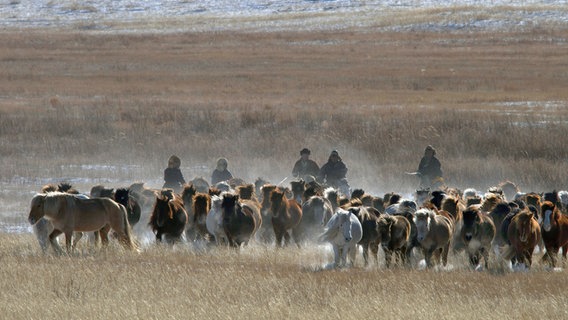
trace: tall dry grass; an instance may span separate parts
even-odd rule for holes
[[[224,319],[278,318],[295,319],[355,319],[368,318],[401,319],[413,318],[428,319],[473,319],[564,318],[567,299],[562,284],[566,279],[566,272],[553,273],[538,271],[526,273],[496,273],[461,270],[421,271],[398,268],[391,270],[376,267],[364,268],[359,261],[353,269],[325,270],[321,267],[331,260],[330,251],[314,248],[276,250],[257,246],[247,247],[240,253],[225,249],[213,249],[209,252],[193,251],[184,245],[171,249],[151,246],[140,254],[125,252],[118,246],[112,246],[105,251],[80,250],[76,255],[64,257],[44,256],[31,244],[35,241],[31,235],[12,235],[0,234],[0,255],[2,263],[0,282],[1,310],[3,317],[14,319],[99,319],[103,318],[178,319],[183,318]]]
[[[437,147],[448,186],[486,188],[508,178],[527,192],[566,188],[567,174],[566,154],[568,65],[567,31],[551,28],[536,28],[521,32],[479,33],[393,33],[364,30],[260,33],[218,32],[162,34],[109,34],[61,32],[1,32],[0,56],[0,207],[3,226],[25,226],[30,198],[44,183],[69,180],[85,193],[96,183],[120,187],[141,180],[155,187],[161,186],[162,171],[171,153],[179,154],[186,179],[200,174],[208,177],[217,157],[226,156],[233,174],[250,181],[259,176],[277,182],[288,176],[301,148],[309,147],[315,160],[323,164],[332,148],[338,150],[349,168],[350,185],[378,194],[389,191],[412,192],[418,182],[403,173],[415,169],[427,143]],[[0,313],[9,319],[166,318],[377,318],[564,318],[566,301],[562,285],[566,272],[550,273],[538,265],[530,273],[470,272],[458,257],[453,262],[457,269],[440,272],[362,267],[360,263],[350,270],[322,270],[331,257],[329,251],[313,248],[276,250],[252,246],[240,254],[222,249],[203,252],[181,246],[174,250],[147,245],[141,254],[130,254],[115,246],[101,252],[84,248],[70,257],[42,256],[34,237],[25,229],[22,234],[0,233]]]

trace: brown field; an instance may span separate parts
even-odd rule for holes
[[[251,181],[260,176],[276,183],[288,176],[301,148],[309,147],[315,160],[323,164],[331,149],[338,149],[348,167],[350,184],[379,195],[390,190],[410,194],[418,182],[403,172],[415,170],[426,145],[436,146],[448,186],[461,188],[474,187],[483,190],[506,179],[516,182],[523,191],[546,191],[568,187],[568,149],[564,144],[568,128],[568,30],[537,27],[525,31],[424,33],[378,32],[372,28],[337,31],[283,32],[228,32],[108,34],[65,31],[1,31],[0,61],[0,215],[4,223],[25,226],[30,198],[45,183],[67,180],[86,193],[96,182],[115,187],[145,180],[152,187],[161,187],[162,172],[171,153],[179,154],[185,178],[203,175],[208,178],[217,157],[225,156],[234,175]],[[7,319],[100,319],[104,318],[183,319],[189,318],[242,319],[271,318],[340,319],[384,318],[391,319],[495,319],[566,318],[565,271],[551,273],[538,264],[528,273],[508,273],[496,264],[487,272],[469,272],[463,259],[452,256],[453,270],[427,271],[362,267],[361,261],[350,270],[324,270],[320,267],[331,260],[329,252],[310,248],[298,249],[247,248],[240,254],[223,249],[201,252],[183,246],[173,249],[148,246],[138,255],[113,247],[98,253],[85,248],[72,257],[43,256],[30,232],[17,234],[0,232],[0,314]]]

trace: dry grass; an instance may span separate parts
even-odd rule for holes
[[[61,32],[2,32],[0,54],[0,212],[6,224],[24,224],[30,199],[43,183],[66,179],[85,192],[96,182],[119,187],[141,179],[158,188],[167,159],[174,152],[181,157],[184,176],[209,175],[216,157],[227,156],[233,173],[250,181],[261,175],[276,183],[288,175],[301,147],[310,147],[313,158],[322,164],[332,148],[338,148],[349,169],[350,183],[376,194],[390,191],[411,192],[418,182],[402,173],[414,170],[426,144],[436,145],[449,186],[485,188],[507,178],[517,183],[523,191],[565,189],[568,181],[568,149],[564,146],[568,117],[568,33],[564,30],[537,28],[521,32],[481,33],[430,33],[376,32],[372,29],[329,32],[216,32],[132,35]],[[149,247],[137,256],[114,247],[105,252],[82,251],[75,257],[42,256],[32,235],[0,233],[0,312],[5,318],[16,319],[135,317],[142,318],[371,318],[566,318],[566,296],[562,291],[567,272],[551,273],[537,267],[529,273],[471,272],[464,268],[443,272],[360,267],[340,271],[320,269],[330,258],[328,251],[314,250],[250,248],[239,254],[224,250],[197,252],[183,247],[173,250]]]
[[[227,249],[215,249],[207,253],[190,250],[183,245],[175,249],[150,247],[140,254],[124,252],[118,247],[112,247],[103,252],[82,251],[75,256],[65,257],[42,256],[32,244],[35,240],[29,235],[0,235],[2,268],[0,280],[3,316],[12,319],[53,319],[57,318],[90,319],[129,317],[171,319],[187,318],[224,319],[276,318],[305,319],[357,319],[375,317],[390,319],[413,318],[429,319],[482,318],[486,319],[533,318],[564,318],[566,313],[565,306],[568,301],[563,293],[564,287],[557,284],[566,281],[566,272],[550,273],[542,270],[525,273],[491,273],[462,270],[446,271],[421,271],[401,269],[364,268],[358,264],[355,268],[343,270],[325,270],[321,267],[331,258],[329,252],[314,248],[277,250],[255,246],[243,250],[240,254]]]

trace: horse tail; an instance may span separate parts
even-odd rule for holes
[[[124,237],[125,235],[124,243],[127,247],[129,249],[134,251],[138,251],[139,249],[133,238],[132,230],[130,225],[128,221],[128,214],[127,210],[123,205],[119,205],[119,207],[122,213],[123,226],[124,230]]]

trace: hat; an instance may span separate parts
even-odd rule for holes
[[[337,150],[333,150],[330,155],[331,156],[335,156],[333,155],[338,156],[339,156],[339,155]]]
[[[436,151],[431,145],[428,145],[425,150],[425,152],[430,151],[432,151],[435,155]]]
[[[306,154],[309,155],[311,154],[311,151],[309,149],[305,148],[300,151],[300,155]]]

